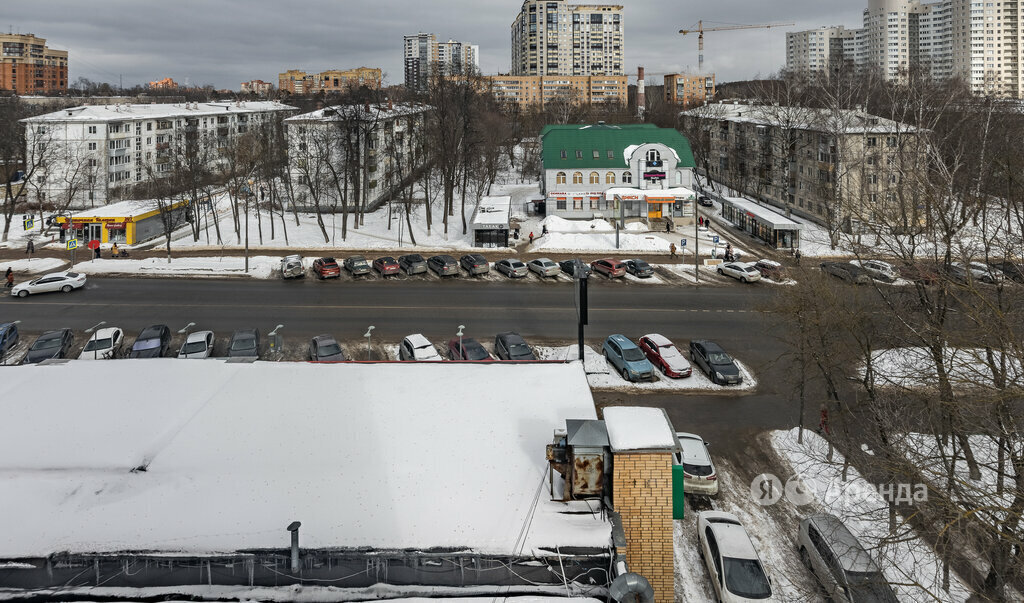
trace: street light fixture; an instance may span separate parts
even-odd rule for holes
[[[465,326],[463,325],[459,325],[457,334],[456,334],[459,338],[459,348],[460,360],[464,358],[463,341],[463,337]]]
[[[192,322],[190,322],[181,329],[176,332],[179,334],[186,334],[191,327],[195,326],[196,323]]]
[[[2,349],[4,350],[0,350],[0,365],[6,365],[6,358],[7,348]],[[15,320],[10,323],[16,326],[22,322],[19,320]]]
[[[268,335],[268,340],[271,352],[279,351],[280,347],[277,340],[278,338],[277,332],[285,326],[279,323]]]
[[[107,324],[106,321],[102,321],[97,324],[85,330],[85,332],[91,334],[103,325]],[[98,359],[98,349],[94,348],[94,359]]]
[[[367,339],[367,360],[371,360],[370,349],[372,332],[376,326],[370,325],[367,331],[364,335]]]

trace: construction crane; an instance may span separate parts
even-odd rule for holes
[[[683,29],[678,32],[683,35],[696,32],[698,33],[699,49],[699,72],[703,72],[704,46],[704,31],[722,31],[763,28],[767,29],[781,27],[794,26],[794,23],[780,24],[737,25],[732,25],[709,28],[705,29],[701,20],[699,20],[696,29]]]

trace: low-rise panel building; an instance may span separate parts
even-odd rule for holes
[[[603,104],[626,104],[628,98],[627,75],[605,76],[505,75],[485,75],[472,78],[472,82],[482,91],[490,91],[499,102],[518,105],[523,108],[542,108],[553,103],[568,103],[572,105]]]

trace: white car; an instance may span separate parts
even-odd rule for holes
[[[880,280],[891,282],[898,278],[898,273],[892,265],[886,262],[879,260],[865,260],[860,262],[861,267],[873,278]]]
[[[86,282],[86,275],[72,272],[62,272],[49,274],[31,281],[14,286],[11,292],[11,297],[26,297],[31,294],[61,291],[67,293],[84,286]]]
[[[82,360],[111,359],[116,358],[120,354],[123,343],[123,333],[122,329],[115,327],[98,329],[87,342],[82,352],[77,359]]]
[[[752,263],[731,262],[720,265],[717,270],[719,274],[723,274],[737,279],[745,283],[758,281],[762,278],[760,272]]]
[[[529,261],[527,265],[529,270],[537,274],[542,277],[549,277],[553,276],[557,277],[560,271],[560,267],[555,262],[548,258],[540,258]]]
[[[707,450],[707,443],[698,435],[677,431],[676,435],[680,450],[674,454],[674,464],[683,466],[684,477],[684,492],[712,496],[716,496],[719,490],[717,473]]]
[[[403,339],[399,349],[399,359],[403,361],[442,361],[442,358],[432,343],[421,334],[414,334]]]
[[[189,334],[179,351],[177,358],[182,359],[194,359],[209,358],[213,350],[215,338],[213,331],[197,331]]]
[[[729,513],[714,511],[703,511],[698,513],[698,538],[699,552],[710,574],[718,600],[724,603],[757,602],[774,601],[771,581],[768,576],[749,536],[736,516]]]

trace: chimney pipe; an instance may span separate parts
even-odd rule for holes
[[[641,65],[638,69],[638,77],[636,98],[637,108],[637,114],[640,119],[643,119],[646,107],[645,88],[645,84],[644,80],[645,74],[645,69]]]
[[[299,573],[300,566],[299,559],[299,537],[298,530],[302,523],[298,521],[294,521],[286,528],[291,534],[291,573],[294,575]]]

